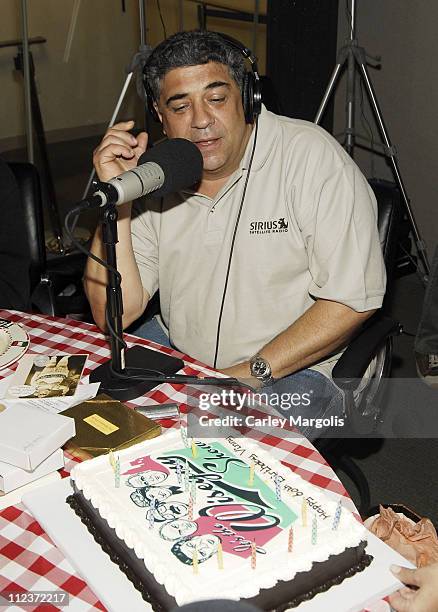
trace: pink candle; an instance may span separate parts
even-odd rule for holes
[[[291,526],[289,530],[288,543],[288,552],[291,553],[293,549],[293,529]]]
[[[194,502],[193,497],[190,493],[188,508],[188,512],[187,516],[189,521],[193,520],[193,508]]]
[[[256,544],[254,540],[251,544],[251,567],[252,569],[256,569]]]

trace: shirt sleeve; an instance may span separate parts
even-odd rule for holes
[[[366,180],[354,162],[348,161],[337,168],[315,191],[313,201],[313,214],[303,229],[303,233],[307,249],[311,279],[309,292],[312,297],[335,301],[346,305],[359,312],[380,308],[382,304],[386,285],[386,275],[377,226],[377,207],[374,195]]]
[[[159,268],[158,245],[158,237],[159,227],[157,227],[157,215],[159,215],[161,204],[160,200],[147,199],[147,201],[141,200],[136,201],[133,206],[131,226],[131,232],[134,255],[139,269],[142,285],[151,298],[158,289]]]

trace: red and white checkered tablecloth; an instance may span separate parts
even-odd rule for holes
[[[74,610],[105,609],[69,562],[56,547],[34,518],[19,504],[0,511],[0,592],[11,591],[23,592],[64,590],[74,596]],[[89,353],[85,374],[110,357],[109,347],[106,339],[96,326],[74,320],[49,317],[44,315],[28,314],[12,311],[0,310],[0,317],[20,324],[28,332],[30,339],[30,352],[41,354],[66,353]],[[253,435],[261,444],[269,448],[269,453],[311,483],[322,488],[335,500],[342,498],[343,504],[354,512],[357,512],[347,493],[333,471],[310,442],[303,438],[284,439],[284,430],[271,430],[269,435]],[[180,404],[183,411],[196,395],[194,390],[182,384],[172,385],[164,383],[144,396],[127,403],[133,405],[148,405],[172,401]],[[192,358],[182,355],[176,351],[133,336],[125,335],[128,346],[139,344],[182,358],[185,365],[183,373],[192,375],[213,374],[212,370]],[[74,464],[72,457],[66,457],[66,466],[63,475],[67,475]],[[10,375],[16,369],[15,365],[0,371],[0,378]],[[40,605],[26,610],[58,610],[55,606]],[[163,428],[170,428],[179,424],[174,420],[161,421]]]

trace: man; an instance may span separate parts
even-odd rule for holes
[[[209,32],[182,32],[171,37],[156,48],[147,62],[145,73],[164,132],[169,138],[182,137],[194,142],[203,155],[203,175],[199,185],[158,202],[150,199],[137,208],[131,223],[131,204],[120,206],[118,264],[123,281],[124,325],[129,325],[143,313],[151,296],[159,286],[163,332],[151,336],[151,323],[146,331],[150,338],[170,342],[180,350],[223,371],[226,375],[252,382],[253,387],[268,385],[271,392],[299,392],[310,389],[325,400],[312,408],[313,417],[341,410],[341,394],[329,377],[338,352],[382,302],[385,286],[385,273],[377,234],[375,202],[365,179],[346,153],[326,132],[312,124],[273,115],[263,108],[257,123],[245,123],[241,92],[244,73],[244,57],[217,34]],[[99,179],[107,180],[135,166],[148,141],[145,132],[136,138],[129,133],[134,122],[125,122],[108,131],[93,156]],[[106,272],[91,259],[87,265],[86,288],[97,325],[105,327]],[[104,255],[99,229],[93,243],[93,253]]]

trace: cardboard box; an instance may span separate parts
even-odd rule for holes
[[[110,450],[118,451],[148,439],[154,438],[162,433],[160,425],[119,401],[105,394],[99,394],[94,399],[88,400],[64,411],[63,414],[75,419],[76,429],[76,435],[66,446],[66,450],[74,456],[82,459],[86,459],[108,453]]]
[[[45,476],[64,467],[64,455],[62,449],[58,449],[51,455],[37,466],[34,470],[30,471],[25,470],[4,462],[0,462],[0,492],[7,493]]]
[[[68,440],[75,435],[75,426],[74,419],[58,414],[49,413],[37,408],[16,403],[3,408],[0,412],[0,461],[7,463],[25,470],[33,470],[63,445]]]

